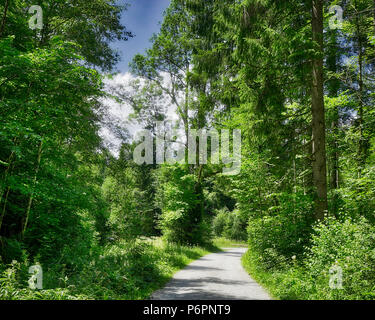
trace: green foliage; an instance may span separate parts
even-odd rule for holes
[[[163,236],[166,241],[174,243],[183,244],[195,245],[196,244],[207,244],[211,242],[212,238],[211,232],[211,227],[209,221],[204,221],[204,220],[199,223],[196,223],[192,228],[191,225],[192,221],[189,212],[183,211],[167,211],[162,213],[160,224]]]
[[[193,245],[208,245],[214,233],[222,244],[247,240],[250,249],[243,259],[245,267],[279,299],[374,299],[375,221],[375,180],[374,71],[374,4],[372,0],[343,1],[345,19],[342,30],[328,28],[328,14],[324,19],[324,50],[320,50],[311,37],[311,2],[298,1],[172,0],[164,16],[160,32],[151,39],[152,47],[144,54],[133,57],[132,70],[138,78],[131,83],[108,89],[118,101],[130,103],[134,111],[130,118],[158,137],[155,121],[167,121],[169,105],[174,104],[178,118],[174,126],[186,135],[190,128],[242,129],[242,162],[240,175],[229,177],[220,174],[220,165],[136,165],[131,157],[136,143],[128,141],[128,132],[117,124],[110,124],[108,112],[102,101],[110,96],[105,91],[101,71],[111,70],[120,57],[109,43],[115,40],[126,40],[133,35],[120,23],[121,13],[128,7],[113,0],[38,1],[19,0],[0,3],[0,299],[144,299],[165,283],[175,271],[207,252]],[[318,95],[326,110],[317,120],[312,103],[311,86],[316,85],[310,61],[324,62],[324,88]],[[314,207],[317,185],[324,186],[329,181],[327,219],[314,227]],[[40,262],[45,270],[45,291],[27,290],[27,269],[31,261]],[[41,5],[44,13],[44,28],[38,32],[28,28],[26,8],[33,4]],[[104,144],[99,130],[110,125],[122,144],[117,157]],[[329,270],[334,265],[343,269],[343,289],[333,291],[329,286]],[[319,154],[327,164],[328,176],[315,179],[323,170],[311,170]],[[161,234],[166,242],[139,239]],[[316,122],[326,125],[316,136]],[[319,142],[326,140],[326,157]],[[329,2],[315,1],[328,9]]]
[[[28,264],[26,263],[22,264],[14,260],[7,268],[1,268],[0,281],[0,300],[78,300],[87,299],[87,297],[83,295],[79,295],[73,296],[67,289],[57,288],[59,289],[39,290],[33,290],[29,288],[27,283],[28,275],[27,270]]]
[[[301,256],[304,251],[304,247],[308,244],[310,232],[312,231],[311,226],[313,219],[312,215],[309,216],[306,212],[311,212],[311,202],[309,198],[302,195],[291,196],[285,194],[280,197],[283,201],[279,206],[270,208],[267,216],[256,218],[250,218],[248,227],[249,247],[255,252],[259,254],[261,262],[266,269],[284,268],[283,262],[289,259],[294,255]]]
[[[90,2],[79,0],[66,1],[54,0],[40,0],[36,1],[24,0],[18,0],[16,1],[10,1],[3,36],[16,35],[16,48],[28,49],[33,46],[48,48],[51,40],[55,35],[60,36],[65,42],[73,42],[79,44],[80,48],[79,52],[89,64],[100,67],[105,70],[110,70],[119,59],[119,55],[110,45],[110,41],[120,40],[125,41],[134,35],[120,22],[122,12],[126,11],[128,4],[118,4],[112,0],[94,0]],[[43,11],[43,28],[40,32],[36,32],[30,29],[28,22],[31,16],[27,13],[28,8],[33,5],[40,5]],[[4,7],[4,1],[0,5],[1,18],[3,17]]]
[[[121,242],[94,250],[86,259],[84,266],[79,270],[69,270],[60,266],[55,266],[44,271],[45,277],[45,290],[32,290],[28,288],[27,283],[28,276],[27,269],[29,264],[14,262],[2,271],[0,278],[0,299],[15,300],[71,300],[102,299],[106,300],[121,299],[131,300],[136,299],[147,299],[157,289],[161,288],[172,276],[178,270],[182,268],[192,261],[206,254],[210,251],[218,249],[212,247],[208,248],[190,247],[168,244],[159,239],[134,242]],[[79,256],[72,255],[71,259],[79,259]]]
[[[125,239],[134,239],[139,233],[138,226],[140,221],[139,220],[140,216],[135,211],[135,206],[133,194],[134,183],[132,181],[132,176],[127,169],[121,173],[125,180],[125,184],[124,184],[109,176],[105,179],[102,188],[104,197],[108,203],[111,203],[110,214],[108,221],[108,224],[111,231],[111,237],[118,239],[124,238]]]
[[[337,190],[337,194],[336,201],[338,202],[337,206],[341,212],[345,212],[349,216],[355,219],[361,216],[366,218],[371,224],[375,223],[375,218],[374,214],[375,210],[375,192],[373,186],[373,182],[375,178],[375,168],[370,161],[368,166],[362,172],[361,177],[358,177],[358,172],[351,172],[347,179],[348,183],[345,187]]]
[[[228,248],[239,247],[243,247],[247,248],[248,246],[246,241],[235,240],[231,240],[226,238],[220,237],[215,237],[213,240],[214,247],[215,246],[221,248]]]
[[[14,48],[12,39],[0,40],[1,63],[7,66],[1,69],[0,76],[3,80],[0,108],[2,115],[2,128],[0,135],[2,145],[0,156],[8,163],[8,167],[2,168],[1,191],[2,211],[0,215],[1,236],[5,237],[4,242],[24,240],[22,247],[28,250],[32,255],[42,254],[45,262],[58,256],[66,245],[73,247],[78,243],[90,245],[91,229],[83,227],[83,220],[80,212],[92,209],[95,205],[94,198],[99,196],[82,176],[87,173],[82,162],[82,155],[90,153],[99,143],[96,121],[100,119],[94,102],[102,95],[101,78],[97,72],[82,66],[74,44],[64,42],[57,38],[51,39],[50,49],[36,49],[28,53],[24,53]],[[1,250],[4,261],[8,262],[19,257],[17,253],[3,246]],[[9,68],[18,70],[13,77],[9,78]],[[35,91],[28,92],[31,86]],[[19,105],[24,106],[20,111]]]
[[[315,233],[313,236],[311,248],[307,251],[306,267],[314,282],[315,279],[316,292],[315,299],[374,299],[375,295],[375,228],[362,218],[357,221],[347,219],[342,222],[332,218],[329,218],[314,229]],[[331,290],[326,284],[329,277],[329,269],[335,266],[342,268],[343,282],[343,289],[339,290]]]
[[[157,199],[159,206],[163,208],[166,211],[176,211],[180,209],[187,211],[197,205],[198,199],[194,189],[196,184],[195,175],[189,174],[184,166],[176,164],[177,165],[163,165],[160,170],[158,183],[164,187],[160,189]]]
[[[375,229],[363,218],[357,221],[347,218],[340,221],[334,218],[329,218],[315,227],[310,246],[302,257],[284,260],[284,268],[267,268],[261,256],[251,250],[243,257],[243,263],[247,270],[259,281],[269,289],[273,296],[280,299],[333,300],[373,300],[375,295],[374,269],[375,265]],[[330,288],[330,277],[338,272],[333,268],[341,267],[342,273],[342,288]]]
[[[180,165],[169,166],[169,164],[161,167],[159,175],[159,180],[160,188],[157,194],[157,198],[159,205],[162,209],[162,213],[160,222],[160,226],[162,233],[166,240],[175,243],[193,245],[209,243],[212,237],[211,227],[207,217],[204,216],[202,210],[200,196],[196,191],[197,185],[196,177],[191,174],[187,174],[186,169]]]
[[[213,231],[216,236],[234,240],[243,240],[243,241],[247,240],[247,236],[246,229],[248,217],[240,214],[238,210],[231,212],[225,208],[218,211],[213,221]]]
[[[223,209],[218,211],[214,219],[213,220],[213,231],[215,235],[215,236],[220,237],[224,235],[224,231],[227,225],[228,217],[229,215],[227,210],[225,209]]]

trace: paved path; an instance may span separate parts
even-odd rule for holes
[[[150,299],[159,300],[269,300],[271,299],[264,289],[253,280],[241,266],[241,256],[246,252],[247,248],[229,248],[222,252],[207,255],[193,262],[183,269],[176,273],[172,280],[162,289],[153,293]]]

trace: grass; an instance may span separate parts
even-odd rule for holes
[[[174,273],[183,268],[191,262],[209,253],[220,251],[217,246],[201,247],[191,247],[165,243],[161,238],[147,238],[132,243],[126,242],[120,242],[100,249],[89,257],[87,261],[79,270],[63,268],[59,266],[44,270],[44,281],[46,290],[35,291],[27,288],[27,273],[21,270],[26,270],[27,266],[17,263],[5,270],[0,278],[0,299],[31,300],[37,299],[44,300],[54,300],[58,299],[67,300],[75,299],[124,300],[139,300],[148,299],[153,292],[161,288],[173,277]]]
[[[242,257],[241,261],[244,268],[254,280],[264,288],[273,299],[277,300],[279,299],[278,290],[280,283],[277,283],[277,280],[274,274],[266,272],[260,268],[256,260],[256,257],[249,249]]]
[[[279,300],[320,300],[335,299],[336,293],[331,290],[328,285],[328,279],[319,279],[323,282],[319,284],[317,279],[314,280],[308,272],[296,263],[293,263],[280,269],[270,270],[265,270],[259,260],[259,256],[258,256],[249,250],[242,256],[242,264],[245,269],[251,276],[257,282],[268,292],[272,299]],[[340,290],[336,290],[338,294]],[[332,291],[327,293],[326,291]]]
[[[141,300],[148,299],[153,292],[165,286],[175,273],[193,261],[213,252],[217,252],[226,247],[247,247],[246,242],[230,240],[223,238],[215,238],[212,246],[202,247],[195,246],[191,247],[167,243],[160,238],[143,238],[131,243],[123,241],[106,246],[97,248],[86,257],[84,264],[80,263],[83,257],[71,257],[71,265],[59,265],[48,268],[43,268],[45,290],[34,290],[28,289],[27,280],[29,276],[27,272],[28,264],[15,263],[7,268],[0,277],[0,299],[31,300],[84,300],[88,299],[97,300]]]
[[[232,240],[224,238],[220,237],[222,238],[215,238],[213,241],[214,246],[221,248],[232,247],[248,247],[246,241],[234,240]]]

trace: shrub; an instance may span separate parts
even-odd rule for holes
[[[307,253],[306,267],[316,285],[316,294],[315,298],[320,299],[375,299],[375,228],[368,223],[364,218],[354,221],[349,218],[342,222],[333,218],[328,218],[323,222],[315,227],[311,247]],[[343,289],[339,290],[332,290],[329,286],[329,271],[333,266],[337,266],[341,268],[343,273]]]
[[[179,210],[177,211],[167,211],[162,213],[160,224],[162,231],[164,239],[169,242],[180,244],[196,245],[197,244],[203,245],[211,243],[212,235],[211,226],[205,219],[199,222],[192,224],[190,213],[184,210]]]
[[[11,264],[0,273],[0,300],[77,300],[88,299],[88,297],[81,295],[72,295],[68,289],[59,288],[44,290],[33,290],[28,287],[27,280],[29,276],[27,272],[29,264],[25,263],[22,264],[14,260]]]
[[[247,227],[247,218],[242,215],[237,211],[230,212],[225,208],[218,211],[213,221],[213,228],[214,234],[218,237],[224,237],[228,239],[235,240],[247,240],[246,225]]]
[[[253,277],[270,290],[271,294],[279,299],[328,300],[359,300],[366,299],[373,300],[375,296],[375,228],[363,218],[355,221],[348,217],[343,221],[330,217],[321,223],[315,226],[310,245],[299,259],[285,259],[279,262],[278,267],[274,267],[271,262],[276,263],[282,256],[278,255],[272,250],[261,256],[251,249],[243,256],[243,262],[245,267]],[[342,271],[342,289],[330,287],[330,270],[337,274],[338,266]]]
[[[299,195],[290,195],[284,194],[280,196],[280,206],[273,208],[269,208],[267,216],[250,218],[247,230],[249,239],[249,247],[260,256],[260,261],[263,265],[265,269],[271,270],[285,267],[285,261],[289,261],[292,256],[302,256],[305,247],[308,243],[312,229],[312,223],[313,219],[310,198]]]
[[[21,260],[24,254],[24,250],[22,247],[22,243],[20,242],[16,239],[4,237],[0,239],[1,240],[0,245],[0,262],[9,263],[13,260]]]
[[[212,227],[213,225],[213,231],[215,235],[215,236],[220,237],[224,236],[224,232],[226,227],[228,223],[228,211],[225,207],[225,209],[221,209],[217,211],[216,215],[213,220]]]
[[[159,174],[160,187],[157,194],[157,200],[159,205],[162,210],[162,214],[159,223],[164,238],[168,241],[180,244],[193,245],[204,245],[212,239],[210,227],[206,220],[203,204],[203,192],[200,183],[196,180],[196,176],[192,174],[188,174],[187,167],[180,165],[168,166],[166,165],[161,167]]]
[[[234,240],[247,240],[247,234],[246,230],[247,224],[247,219],[237,211],[232,211],[234,212],[229,212],[229,217],[223,234],[226,238]]]

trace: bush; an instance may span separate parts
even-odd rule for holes
[[[209,244],[212,239],[212,233],[210,225],[207,221],[204,220],[194,224],[192,224],[190,213],[183,210],[176,211],[167,211],[162,213],[160,224],[162,230],[163,236],[165,240],[172,243],[192,245],[202,245]]]
[[[196,180],[196,176],[192,174],[188,174],[188,168],[177,164],[173,166],[166,165],[161,167],[159,174],[159,181],[160,187],[157,194],[157,200],[159,205],[162,210],[162,214],[159,223],[163,236],[167,241],[179,244],[194,245],[204,245],[211,241],[212,235],[209,224],[206,220],[203,203],[203,192],[200,183]]]
[[[114,245],[108,246],[101,252],[99,256],[95,256],[82,272],[71,278],[69,282],[76,287],[76,292],[83,293],[88,296],[97,299],[146,299],[154,291],[162,287],[170,279],[174,272],[188,264],[192,259],[196,259],[207,253],[203,248],[195,247],[187,247],[176,245],[171,245],[161,240],[151,241],[144,242],[142,241],[132,242],[122,241]]]
[[[33,290],[28,287],[27,279],[30,276],[27,271],[29,266],[26,262],[22,264],[14,260],[11,264],[0,273],[0,300],[69,300],[88,299],[88,297],[81,295],[72,295],[69,290],[60,288],[45,290]]]
[[[250,250],[243,256],[243,264],[249,273],[269,290],[273,296],[280,299],[325,300],[373,300],[375,296],[375,228],[368,223],[364,218],[354,221],[348,217],[343,221],[330,217],[323,222],[315,226],[310,246],[300,258],[288,259],[284,258],[280,262],[280,255],[275,255],[274,249],[261,256],[254,251]],[[342,270],[342,289],[330,287],[330,270],[337,275],[337,270]],[[274,263],[279,261],[278,267],[272,266],[271,261]]]
[[[20,242],[16,239],[2,237],[4,238],[0,238],[0,262],[6,263],[10,263],[13,260],[21,260],[25,254],[25,251],[21,242]]]
[[[97,247],[97,250],[91,253],[82,269],[72,272],[65,269],[61,270],[61,265],[51,268],[43,267],[43,290],[29,290],[27,281],[30,276],[28,272],[29,262],[25,261],[21,263],[14,261],[8,266],[0,264],[0,299],[15,300],[33,300],[37,299],[50,300],[101,299],[109,300],[116,299],[146,299],[156,290],[164,286],[176,271],[184,267],[193,260],[210,252],[203,248],[183,246],[166,243],[160,239],[154,240],[123,241],[104,247]]]
[[[354,221],[349,218],[342,222],[333,218],[327,218],[323,223],[315,227],[311,247],[307,253],[306,267],[316,285],[316,293],[315,298],[320,299],[375,299],[375,228],[368,223],[364,218]],[[343,289],[339,290],[332,290],[329,286],[329,271],[333,266],[337,266],[342,269],[343,279]]]
[[[224,237],[228,239],[235,240],[240,240],[244,241],[247,240],[247,234],[246,230],[247,222],[247,217],[241,214],[237,211],[230,212],[225,208],[218,211],[213,221],[213,231],[217,237]]]
[[[228,215],[228,210],[224,209],[222,209],[218,211],[214,219],[213,220],[213,231],[216,237],[222,237],[224,236],[224,232],[227,225]]]
[[[287,195],[285,194],[281,196],[282,205],[276,208],[270,208],[267,216],[250,218],[247,230],[249,239],[249,248],[258,254],[261,262],[266,270],[275,270],[286,267],[284,262],[290,260],[292,256],[302,257],[305,247],[308,243],[312,229],[313,214],[312,214],[310,198],[300,195]]]
[[[229,239],[236,240],[241,240],[246,241],[247,239],[247,234],[246,230],[247,224],[247,219],[242,216],[238,211],[234,211],[229,213],[229,219],[227,220],[227,224],[224,230],[223,236]]]

